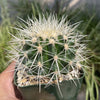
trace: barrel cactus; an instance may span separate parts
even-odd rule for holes
[[[18,32],[17,33],[15,36],[11,34],[13,38],[12,37],[12,41],[10,41],[11,45],[12,46],[10,51],[9,51],[11,59],[16,61],[16,66],[15,71],[17,74],[17,82],[18,86],[23,87],[31,85],[38,85],[39,87],[39,92],[41,92],[41,85],[45,83],[45,87],[49,87],[48,86],[53,84],[57,84],[57,85],[61,95],[60,87],[59,85],[62,81],[67,80],[72,80],[76,86],[74,79],[76,79],[78,80],[81,76],[82,73],[79,71],[84,70],[84,67],[87,67],[81,62],[85,61],[85,50],[86,48],[82,41],[82,39],[84,36],[79,34],[76,30],[77,24],[70,25],[68,21],[65,21],[65,19],[63,16],[61,20],[59,20],[53,15],[48,16],[50,17],[39,17],[39,19],[33,19],[33,20],[29,18],[26,22],[24,20],[24,25],[20,26],[20,28],[16,28]]]

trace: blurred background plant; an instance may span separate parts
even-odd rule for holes
[[[89,10],[89,8],[88,4],[84,4],[84,5],[79,4],[78,7],[73,6],[69,3],[73,1],[71,0],[31,0],[18,0],[12,1],[14,0],[9,0],[9,3],[7,3],[7,0],[0,0],[0,72],[1,72],[7,67],[7,63],[9,59],[5,56],[7,56],[7,51],[5,51],[9,48],[9,44],[8,43],[11,38],[11,37],[9,34],[9,32],[13,34],[15,34],[16,33],[14,29],[10,28],[15,26],[18,27],[14,24],[17,23],[18,25],[18,18],[15,16],[17,16],[25,20],[27,20],[28,17],[32,18],[33,17],[37,17],[42,14],[48,15],[47,14],[53,13],[59,18],[61,18],[63,15],[68,17],[66,20],[70,20],[70,23],[73,23],[80,22],[78,29],[81,34],[83,34],[87,35],[86,39],[90,41],[86,42],[87,47],[90,52],[87,56],[90,57],[87,61],[88,66],[90,66],[90,69],[86,69],[86,75],[84,79],[84,84],[82,85],[86,87],[86,100],[100,100],[99,96],[100,78],[99,79],[100,73],[100,15],[98,18],[98,13],[95,6],[91,9],[91,6]],[[45,2],[40,2],[40,1],[44,1]],[[80,98],[79,100],[81,100]],[[83,98],[82,100],[84,100]],[[83,9],[84,8],[86,9]]]
[[[8,34],[9,30],[10,22],[9,13],[7,11],[8,7],[7,9],[7,2],[4,0],[5,1],[1,0],[0,3],[0,12],[1,10],[0,15],[0,24],[1,22],[0,27],[0,72],[1,72],[5,69],[7,65],[6,66],[6,62],[8,59],[6,57],[7,53],[6,53],[5,49],[7,49],[7,43],[9,40],[10,35]]]

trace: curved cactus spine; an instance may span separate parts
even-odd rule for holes
[[[86,48],[84,44],[80,40],[85,36],[81,35],[80,35],[75,31],[76,27],[77,26],[71,25],[70,26],[68,22],[65,22],[65,20],[63,17],[59,22],[56,17],[52,16],[51,16],[46,19],[44,16],[43,18],[39,17],[39,21],[38,19],[33,20],[29,18],[27,22],[26,21],[24,27],[19,28],[16,36],[12,35],[13,37],[12,41],[11,42],[12,48],[10,52],[11,56],[12,54],[11,58],[17,62],[16,71],[18,71],[18,72],[22,69],[21,75],[26,73],[26,77],[31,76],[35,77],[37,79],[37,83],[40,85],[42,84],[42,80],[45,79],[46,79],[44,83],[45,83],[48,85],[54,83],[59,85],[59,82],[61,82],[64,80],[72,80],[75,78],[77,78],[78,80],[80,72],[79,71],[80,69],[84,69],[85,65],[81,65],[83,64],[81,62],[85,61],[85,56],[84,56],[86,52],[85,51]],[[18,82],[19,86],[23,86],[23,85],[19,83]]]

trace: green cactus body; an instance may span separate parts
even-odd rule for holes
[[[48,85],[51,84],[57,84],[59,88],[59,83],[63,81],[64,80],[70,80],[79,79],[80,77],[80,69],[84,69],[85,66],[80,62],[82,62],[86,59],[85,58],[84,56],[86,52],[84,51],[86,47],[85,46],[80,40],[85,36],[81,35],[80,35],[75,31],[76,29],[74,25],[69,25],[69,23],[64,21],[66,20],[63,17],[62,20],[57,20],[57,18],[51,15],[50,17],[46,18],[45,17],[33,20],[29,19],[25,24],[26,25],[23,29],[23,27],[19,28],[16,36],[11,35],[14,37],[12,41],[10,42],[13,44],[12,49],[13,50],[9,52],[12,54],[13,61],[14,60],[17,62],[16,71],[17,72],[21,71],[19,70],[24,70],[20,73],[24,75],[26,72],[26,77],[31,76],[35,77],[37,79],[37,83],[35,84],[43,84],[42,81],[43,79],[47,78],[46,84]],[[21,78],[20,81],[17,82],[20,87],[27,86],[24,82],[21,81]]]

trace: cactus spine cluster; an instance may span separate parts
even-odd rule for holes
[[[16,30],[18,31],[16,36],[12,35],[13,37],[12,41],[10,41],[12,47],[10,51],[10,57],[14,60],[16,61],[16,72],[21,71],[21,74],[23,74],[23,76],[26,72],[27,77],[29,76],[33,77],[32,76],[36,77],[38,84],[42,84],[41,80],[47,78],[46,85],[53,83],[58,84],[64,80],[73,80],[74,82],[74,78],[78,78],[77,79],[80,77],[80,73],[79,71],[80,69],[84,69],[85,66],[80,62],[83,62],[85,59],[84,55],[85,53],[85,45],[83,44],[81,40],[84,36],[83,35],[79,35],[75,30],[76,30],[76,25],[69,25],[69,23],[64,20],[66,19],[62,18],[61,20],[58,20],[55,16],[51,16],[51,14],[48,18],[42,17],[44,18],[39,17],[39,19],[33,19],[35,20],[29,19],[25,22],[24,26],[22,26]],[[21,83],[20,87],[22,85]]]

